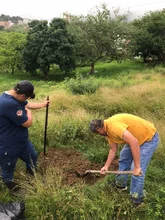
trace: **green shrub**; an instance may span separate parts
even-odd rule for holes
[[[151,197],[149,202],[148,200],[148,205],[146,209],[146,215],[147,219],[155,219],[153,220],[165,219],[165,210],[164,212],[165,204],[165,187],[162,187],[157,189],[156,193],[153,194],[153,198],[151,200]]]
[[[65,80],[65,84],[67,88],[69,88],[70,91],[74,94],[78,94],[83,95],[81,94],[91,93],[89,94],[95,93],[97,89],[98,89],[100,85],[99,84],[94,78],[95,77],[89,76],[91,77],[84,77],[80,74],[79,73],[77,74],[75,79],[71,78],[71,79],[66,78]]]
[[[165,75],[165,67],[164,67],[160,65],[161,66],[157,66],[156,65],[155,70],[157,73],[162,73],[160,74]]]

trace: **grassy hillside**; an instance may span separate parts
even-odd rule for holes
[[[129,197],[128,193],[118,193],[108,184],[115,176],[108,176],[102,181],[92,186],[85,185],[83,182],[73,187],[62,184],[61,177],[55,168],[47,171],[44,176],[44,180],[38,173],[32,184],[28,184],[26,180],[21,180],[26,189],[24,197],[26,204],[26,214],[28,220],[40,219],[44,220],[48,219],[77,220],[82,219],[86,220],[137,219],[164,219],[165,215],[164,211],[165,205],[164,169],[165,153],[164,149],[165,137],[165,101],[164,97],[165,89],[165,68],[162,67],[148,68],[141,63],[127,62],[119,64],[115,63],[109,64],[100,64],[96,66],[94,76],[87,76],[88,68],[82,68],[77,71],[77,77],[71,80],[69,79],[59,82],[53,80],[46,82],[29,76],[28,78],[35,85],[36,101],[44,100],[49,94],[50,100],[47,137],[48,135],[48,147],[52,147],[64,149],[75,149],[81,152],[92,161],[98,163],[103,163],[106,159],[109,148],[108,144],[104,138],[91,134],[88,127],[90,121],[95,118],[99,118],[103,119],[109,117],[114,114],[124,112],[131,113],[140,116],[153,122],[157,128],[160,138],[160,142],[159,147],[154,155],[147,172],[145,185],[146,197],[144,206],[138,209],[133,208],[129,201]],[[43,148],[45,113],[45,109],[33,111],[34,119],[33,125],[29,130],[29,137],[34,144],[38,152],[42,152]],[[23,79],[26,79],[26,75],[18,74],[14,76],[6,75],[0,76],[1,84],[0,88],[1,92],[13,87],[14,84]],[[11,198],[6,189],[2,186],[0,190],[1,201],[7,202],[11,200],[23,199],[21,197]],[[19,176],[19,172],[24,172],[22,163],[19,161],[16,172],[16,176]]]

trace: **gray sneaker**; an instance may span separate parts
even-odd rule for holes
[[[144,201],[143,198],[139,199],[132,198],[132,197],[131,195],[130,199],[133,204],[133,206],[137,208],[138,207],[142,207],[140,206],[144,205]]]

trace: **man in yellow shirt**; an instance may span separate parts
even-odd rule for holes
[[[91,131],[106,137],[108,140],[110,146],[110,150],[105,165],[101,168],[100,173],[105,175],[105,171],[107,171],[115,157],[118,149],[118,144],[125,144],[120,153],[119,166],[119,171],[133,170],[133,174],[131,179],[130,192],[131,199],[135,205],[140,205],[143,201],[143,192],[145,176],[146,171],[151,158],[158,145],[159,139],[157,131],[153,124],[150,122],[134,115],[122,113],[123,114],[117,114],[105,120],[101,120],[99,119],[91,121],[90,126]],[[127,183],[128,175],[122,175],[116,175],[115,187],[123,190],[127,190]]]

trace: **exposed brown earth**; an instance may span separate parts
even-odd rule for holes
[[[64,149],[52,148],[48,148],[45,157],[43,153],[43,151],[39,156],[39,168],[43,170],[44,169],[55,167],[58,171],[59,169],[63,175],[63,180],[65,184],[69,185],[73,185],[82,181],[82,179],[85,184],[93,184],[104,177],[104,175],[96,174],[89,174],[84,177],[77,178],[79,177],[76,174],[76,172],[81,175],[85,173],[86,170],[100,170],[103,165],[104,164],[101,164],[93,163],[83,156],[83,154],[79,152],[74,150]],[[117,170],[118,168],[118,162],[116,159],[111,166],[110,170]]]

